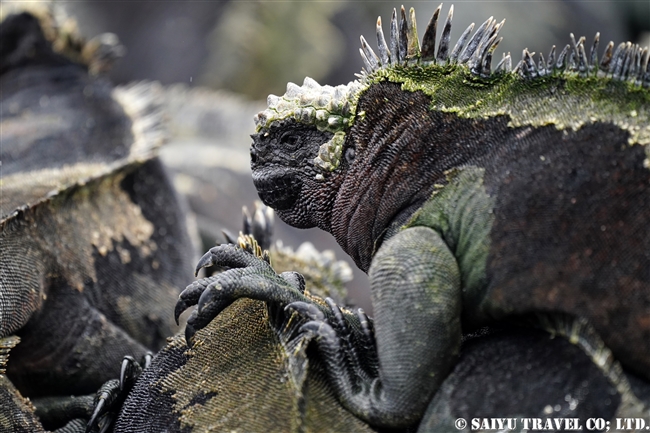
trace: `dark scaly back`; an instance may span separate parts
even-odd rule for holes
[[[650,325],[647,320],[650,303],[650,233],[647,226],[650,209],[650,172],[643,164],[646,156],[642,145],[627,146],[628,133],[608,123],[594,123],[574,132],[558,131],[551,127],[522,130],[519,137],[511,141],[514,145],[501,148],[493,163],[486,166],[485,186],[496,199],[487,268],[489,285],[486,300],[505,314],[524,314],[530,311],[559,311],[588,318],[603,339],[625,365],[646,376],[650,368]]]

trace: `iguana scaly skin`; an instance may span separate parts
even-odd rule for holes
[[[76,45],[62,27],[49,27],[47,23],[56,23],[50,7],[39,4],[43,18],[30,13],[6,14],[0,26],[2,53],[0,82],[2,111],[0,231],[0,339],[17,334],[21,341],[12,351],[6,374],[24,397],[94,393],[106,380],[118,376],[123,355],[139,357],[149,350],[158,350],[177,329],[170,312],[195,252],[186,227],[185,213],[156,154],[165,137],[155,84],[142,83],[116,89],[102,77],[89,74],[90,63],[80,63],[85,45]],[[14,405],[3,399],[1,412],[11,412]],[[10,8],[3,4],[3,14]]]
[[[322,87],[308,78],[302,87],[289,83],[285,96],[269,96],[269,108],[259,114],[251,152],[253,179],[262,200],[286,222],[297,227],[319,227],[330,232],[371,280],[379,372],[375,378],[346,365],[354,355],[342,348],[337,332],[328,323],[329,317],[307,323],[302,331],[315,334],[333,386],[344,406],[374,426],[404,426],[418,421],[457,358],[462,333],[499,320],[548,314],[571,318],[592,338],[564,333],[588,351],[617,386],[628,388],[608,348],[623,365],[649,380],[650,375],[650,232],[647,227],[650,210],[650,104],[648,51],[632,44],[608,45],[598,60],[598,34],[592,48],[585,48],[584,37],[536,61],[527,50],[513,69],[509,55],[491,72],[491,60],[502,24],[490,18],[471,36],[472,24],[453,48],[450,43],[451,10],[436,49],[437,10],[419,44],[414,13],[393,14],[388,42],[377,22],[378,56],[362,38],[362,54],[367,67],[358,80],[344,86]],[[245,270],[250,265],[223,250],[212,250],[198,264],[225,263],[238,268],[241,283],[209,287],[199,296],[195,325],[203,326],[234,297],[250,297],[288,304],[307,302],[278,277]]]

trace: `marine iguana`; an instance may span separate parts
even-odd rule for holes
[[[181,295],[182,306],[199,305],[188,322],[187,341],[236,298],[246,297],[279,303],[312,319],[301,330],[314,335],[332,384],[342,404],[372,425],[395,427],[417,423],[456,360],[462,333],[495,322],[526,317],[568,325],[565,334],[585,348],[624,395],[628,386],[614,357],[632,371],[650,380],[650,231],[646,228],[650,211],[650,69],[647,49],[628,43],[608,45],[598,60],[599,34],[587,50],[584,37],[536,61],[526,49],[515,68],[506,54],[493,72],[490,66],[502,24],[488,18],[472,36],[471,24],[453,48],[449,42],[453,8],[449,12],[436,50],[438,7],[419,44],[413,9],[408,20],[403,7],[399,21],[394,10],[387,42],[377,21],[378,56],[362,37],[361,52],[366,68],[355,82],[334,87],[320,85],[307,77],[301,87],[290,82],[283,97],[269,96],[269,108],[258,115],[251,150],[252,177],[263,202],[275,209],[282,220],[296,227],[319,227],[330,232],[371,280],[378,368],[376,376],[358,367],[358,359],[369,355],[367,349],[349,346],[332,323],[335,310],[313,305],[292,283],[231,245],[212,248],[199,262],[197,269],[214,264],[231,268],[200,291],[187,289]]]
[[[25,398],[94,393],[105,381],[120,374],[120,363],[124,355],[139,357],[150,350],[158,350],[177,329],[169,312],[185,280],[195,249],[188,232],[185,212],[156,153],[165,138],[157,84],[145,82],[115,89],[105,78],[88,72],[101,72],[112,57],[105,49],[115,45],[111,38],[96,40],[91,47],[67,26],[71,21],[58,21],[51,5],[38,4],[38,12],[12,12],[11,5],[3,4],[0,31],[2,58],[0,65],[2,120],[0,199],[0,338],[7,350],[15,345],[1,378],[0,412],[12,431],[39,431],[27,418],[16,416],[33,407]]]

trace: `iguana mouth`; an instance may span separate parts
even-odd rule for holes
[[[257,170],[253,172],[253,181],[261,200],[268,206],[278,210],[282,210],[291,208],[298,198],[301,192],[302,182],[298,175],[289,170],[274,167],[273,169],[261,170]]]

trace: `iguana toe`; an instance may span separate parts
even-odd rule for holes
[[[195,277],[198,276],[199,271],[203,268],[210,266],[214,264],[213,261],[214,259],[212,253],[211,255],[211,250],[210,250],[202,256],[197,265],[195,269]]]
[[[224,293],[224,287],[217,282],[215,282],[207,287],[200,296],[197,306],[197,312],[199,316],[208,316],[212,318],[216,317],[219,313],[233,301],[228,292],[234,294],[232,289]]]
[[[194,322],[198,313],[194,310],[191,314],[187,321],[185,329],[185,338],[187,346],[191,348],[193,345],[193,338],[197,330],[193,325],[193,321]]]
[[[327,351],[333,353],[338,353],[340,349],[339,339],[335,331],[331,325],[325,321],[313,320],[307,322],[300,327],[299,332],[314,335],[319,342],[319,346],[327,348]]]
[[[195,271],[196,275],[203,267],[216,266],[228,269],[232,268],[259,267],[263,267],[270,266],[264,258],[256,256],[249,249],[255,248],[259,249],[260,256],[263,254],[256,242],[254,247],[247,244],[241,244],[237,246],[232,244],[224,244],[218,245],[212,248],[200,259]]]
[[[149,352],[142,357],[140,362],[136,361],[132,356],[125,356],[122,361],[119,379],[112,379],[104,383],[97,392],[94,399],[94,409],[86,428],[86,433],[96,432],[103,433],[110,431],[114,421],[126,398],[145,368],[149,366],[153,357],[153,353]]]
[[[324,321],[325,317],[321,310],[314,305],[315,304],[299,301],[288,304],[284,309],[285,312],[294,311],[302,316],[307,318],[313,321]]]
[[[174,314],[175,321],[177,325],[180,325],[179,320],[180,315],[190,306],[186,302],[181,299],[179,299],[175,305]]]
[[[179,316],[188,308],[197,304],[202,294],[206,288],[216,280],[214,276],[210,276],[193,282],[184,289],[181,293],[175,307],[174,316],[177,324],[179,324]]]
[[[95,397],[95,407],[86,428],[86,433],[96,432],[99,428],[100,432],[105,430],[111,424],[110,413],[113,409],[120,393],[120,381],[117,379],[113,379],[108,381],[100,388]]]
[[[130,389],[134,384],[136,379],[141,375],[142,371],[150,365],[153,355],[151,352],[147,352],[142,358],[141,362],[139,363],[131,356],[125,356],[122,362],[120,373],[119,384],[120,393],[126,389]]]

